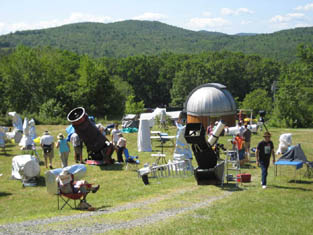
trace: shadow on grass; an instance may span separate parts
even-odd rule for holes
[[[101,165],[99,166],[101,170],[112,171],[124,170],[123,169],[124,164],[112,164],[110,165]]]
[[[238,191],[242,191],[245,189],[236,186],[236,183],[227,183],[229,184],[224,184],[223,187],[221,187],[222,190],[227,191],[234,192]]]
[[[284,186],[272,185],[274,186],[270,186],[272,187],[280,189],[291,189],[305,191],[313,191],[311,189],[307,189],[299,187],[292,187]]]
[[[13,154],[9,153],[13,151],[10,149],[8,150],[7,148],[4,152],[4,150],[0,151],[0,156],[11,157],[12,155]]]
[[[9,196],[13,194],[5,192],[0,192],[0,197]]]
[[[41,187],[45,187],[46,186],[45,179],[43,176],[39,176],[38,178],[37,176],[37,186]]]
[[[103,206],[94,208],[97,210],[95,211],[107,211],[106,208],[110,208],[112,206],[106,205]]]
[[[309,181],[299,180],[290,180],[289,183],[305,184],[313,184],[313,181]]]
[[[251,165],[245,165],[241,166],[241,169],[256,169],[256,167]]]

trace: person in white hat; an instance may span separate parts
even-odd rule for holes
[[[40,144],[42,148],[45,161],[45,165],[47,169],[48,167],[48,158],[49,160],[49,168],[52,169],[53,169],[52,164],[52,160],[54,156],[54,140],[53,136],[51,136],[47,130],[46,130],[43,135],[40,139]]]
[[[59,149],[59,153],[61,160],[62,164],[62,168],[66,167],[68,164],[68,158],[70,150],[70,147],[67,141],[64,137],[62,133],[59,133],[57,137],[58,138],[58,142],[56,144],[56,148]]]
[[[123,158],[122,153],[123,155],[124,150],[126,147],[126,142],[127,142],[125,138],[124,138],[122,133],[121,132],[117,134],[119,138],[117,142],[117,160],[120,164],[121,163],[123,162]]]

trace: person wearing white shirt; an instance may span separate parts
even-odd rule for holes
[[[52,164],[52,160],[54,156],[54,140],[53,136],[50,135],[48,131],[45,131],[43,136],[40,139],[40,144],[42,148],[44,156],[45,161],[45,165],[47,169],[48,167],[48,158],[49,160],[49,168],[52,169],[53,169]]]
[[[117,144],[117,160],[119,163],[123,162],[123,158],[122,155],[126,146],[126,140],[123,136],[122,133],[120,133],[118,134],[119,138]]]

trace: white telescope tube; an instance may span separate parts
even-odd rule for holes
[[[224,130],[225,124],[222,120],[220,120],[217,125],[214,129],[212,135],[209,137],[208,142],[211,145],[209,146],[213,146],[216,142],[222,131]]]

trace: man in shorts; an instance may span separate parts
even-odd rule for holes
[[[44,156],[45,161],[45,165],[47,169],[48,167],[48,158],[49,160],[49,168],[52,169],[53,169],[52,164],[52,160],[54,156],[54,140],[53,136],[50,135],[48,131],[45,131],[43,135],[40,139],[40,144],[42,148]]]
[[[70,140],[73,146],[74,150],[74,161],[77,163],[83,163],[82,156],[82,142],[79,137],[77,133],[75,132],[71,135]]]

